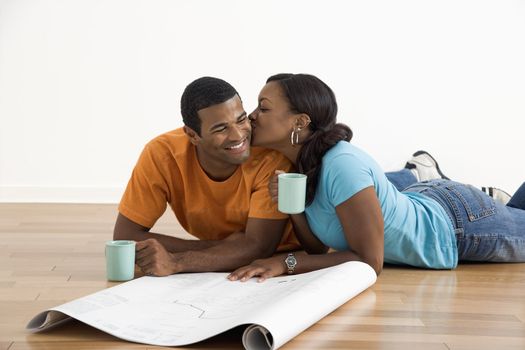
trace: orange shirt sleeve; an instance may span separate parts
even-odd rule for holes
[[[162,163],[163,155],[162,150],[151,141],[145,147],[133,171],[124,194],[122,198],[118,209],[120,213],[132,221],[150,229],[165,211],[169,200],[169,188],[166,179],[167,175]]]

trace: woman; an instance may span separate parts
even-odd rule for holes
[[[229,275],[229,279],[243,281],[258,275],[260,280],[285,273],[302,273],[354,260],[366,262],[379,274],[384,262],[436,269],[453,269],[459,261],[525,262],[525,211],[523,207],[525,196],[525,183],[510,201],[523,206],[514,208],[497,203],[489,196],[471,186],[443,179],[417,183],[400,192],[389,182],[376,162],[367,154],[349,142],[353,134],[348,126],[336,122],[337,106],[334,94],[326,84],[314,76],[302,74],[279,74],[269,78],[260,93],[258,107],[251,115],[254,145],[275,149],[281,152],[294,163],[298,171],[308,175],[306,208],[304,213],[291,215],[295,231],[307,254],[292,256],[279,256],[258,260],[247,266],[238,269]],[[275,175],[269,186],[273,199],[277,198],[277,179]]]

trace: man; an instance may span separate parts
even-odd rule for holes
[[[119,212],[114,231],[114,239],[137,240],[136,262],[145,274],[163,276],[181,272],[226,271],[245,265],[256,259],[272,255],[276,249],[285,250],[297,248],[298,244],[291,232],[288,216],[278,212],[268,193],[268,181],[276,169],[291,169],[291,164],[279,153],[255,147],[250,151],[251,126],[237,91],[225,81],[209,77],[204,77],[194,81],[186,87],[181,99],[181,110],[185,127],[158,136],[146,145],[135,167],[119,206]],[[149,231],[169,204],[183,228],[200,240],[185,240]]]

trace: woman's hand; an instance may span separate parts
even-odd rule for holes
[[[262,282],[268,278],[281,275],[287,271],[284,262],[285,256],[275,256],[270,258],[264,259],[259,259],[254,261],[249,265],[242,267],[238,268],[227,277],[230,281],[238,281],[244,282],[253,277],[259,276],[257,282]]]
[[[279,174],[283,174],[286,172],[282,170],[276,170],[275,173],[270,179],[268,186],[270,195],[273,202],[277,203],[278,201],[278,176]]]

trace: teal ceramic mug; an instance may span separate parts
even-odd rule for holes
[[[291,214],[297,214],[303,212],[305,208],[306,186],[307,175],[296,173],[285,173],[278,175],[278,210],[284,213]]]
[[[110,281],[127,281],[134,278],[135,256],[135,241],[123,240],[115,240],[113,241],[107,241],[105,246],[106,264],[107,279]]]

